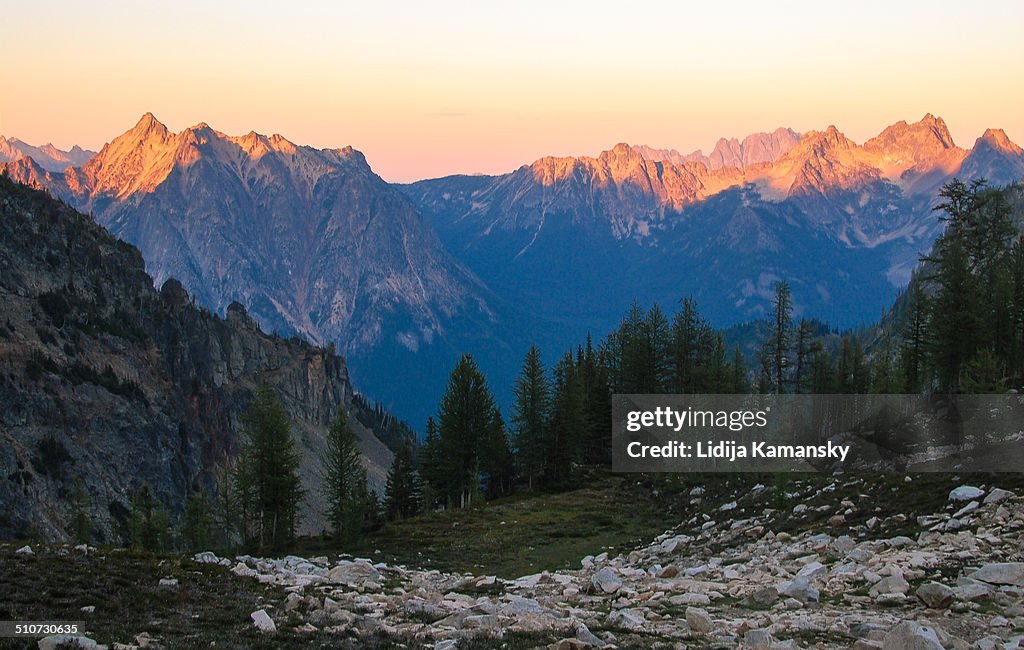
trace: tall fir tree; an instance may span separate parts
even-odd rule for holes
[[[294,539],[299,504],[304,494],[298,472],[299,458],[290,435],[290,425],[287,414],[275,390],[266,383],[262,383],[242,420],[245,436],[238,459],[234,481],[244,541],[248,545],[260,548],[282,548]]]
[[[785,281],[781,281],[776,284],[776,293],[773,303],[774,309],[770,339],[766,341],[762,357],[762,367],[768,383],[768,391],[778,393],[785,393],[788,380],[788,371],[790,367],[790,353],[792,310],[792,299],[789,285]]]
[[[403,443],[395,452],[392,464],[387,477],[384,506],[386,517],[391,520],[408,518],[420,513],[422,506],[422,498],[420,486],[420,480],[413,461],[414,457],[411,446]]]
[[[345,544],[351,544],[360,538],[366,525],[370,492],[368,486],[366,469],[363,465],[356,435],[350,426],[344,408],[339,408],[337,417],[328,432],[324,468],[323,498],[327,509],[326,516],[332,527],[335,539]]]
[[[481,442],[492,426],[495,413],[494,400],[484,378],[470,354],[463,354],[453,370],[440,404],[438,422],[439,450],[448,478],[445,497],[448,506],[464,507],[469,506],[480,490],[480,462]]]
[[[551,422],[548,432],[548,441],[546,455],[546,482],[551,485],[564,486],[571,484],[573,476],[573,469],[580,459],[579,451],[585,428],[583,392],[579,373],[572,354],[567,352],[554,368],[554,385]]]
[[[550,418],[551,402],[551,389],[537,346],[532,346],[525,357],[523,367],[515,383],[512,423],[515,434],[515,445],[520,474],[526,480],[528,489],[533,489],[542,476],[544,469],[545,443]]]

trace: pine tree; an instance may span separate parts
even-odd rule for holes
[[[582,359],[578,363],[583,391],[584,409],[584,437],[582,455],[584,461],[604,465],[611,465],[611,442],[612,396],[609,384],[609,372],[604,361],[605,351],[594,348],[589,332],[582,354]]]
[[[212,509],[206,495],[201,492],[188,497],[180,523],[180,535],[182,547],[189,552],[197,552],[209,549],[213,536],[213,518]]]
[[[794,393],[800,394],[805,391],[807,368],[810,362],[811,348],[813,341],[813,328],[811,322],[806,319],[801,319],[797,328],[795,344],[795,357],[793,381]]]
[[[583,408],[583,392],[578,371],[571,353],[566,353],[554,368],[554,386],[551,422],[548,432],[548,441],[546,455],[546,482],[553,485],[565,486],[571,483],[574,465],[579,461],[579,446],[582,440],[585,424]]]
[[[732,376],[730,393],[741,394],[749,393],[751,388],[748,376],[748,370],[745,358],[739,345],[734,346],[732,361],[730,365]]]
[[[360,538],[367,523],[369,492],[366,470],[362,463],[357,436],[348,424],[347,417],[343,408],[339,408],[337,417],[328,432],[324,468],[323,497],[327,509],[326,516],[332,527],[335,539],[345,543],[352,543]]]
[[[480,487],[480,461],[481,441],[493,425],[494,401],[484,379],[471,355],[464,354],[454,368],[441,401],[439,412],[439,450],[448,478],[446,500],[449,505],[465,507],[471,504]]]
[[[521,475],[526,479],[528,488],[533,489],[535,482],[541,477],[544,467],[545,441],[549,424],[551,403],[550,387],[537,346],[532,346],[526,356],[523,367],[514,389],[514,401],[512,421],[515,433],[515,445]]]
[[[402,519],[414,516],[420,512],[422,504],[419,479],[418,474],[413,464],[413,453],[409,444],[403,444],[396,450],[392,464],[388,474],[385,493],[385,514],[388,520]]]
[[[670,371],[669,376],[668,388],[671,393],[684,394],[701,392],[702,379],[700,375],[702,344],[709,328],[699,314],[696,303],[692,298],[688,297],[682,301],[682,310],[676,314],[672,321],[671,334],[668,349]]]
[[[154,552],[167,550],[170,546],[169,520],[166,512],[158,501],[153,497],[148,485],[144,485],[133,497],[130,521],[130,546],[133,550]]]
[[[492,499],[505,495],[511,491],[515,477],[515,460],[509,444],[505,424],[499,408],[494,406],[490,423],[481,442],[480,459],[480,470],[487,483],[486,498]]]
[[[71,491],[71,506],[70,529],[73,540],[78,544],[87,544],[91,539],[93,528],[92,521],[90,515],[91,506],[89,496],[82,483],[80,477],[75,476]]]
[[[446,496],[450,491],[448,479],[449,475],[444,466],[444,460],[441,455],[440,440],[437,424],[433,417],[429,417],[426,424],[424,442],[419,451],[420,474],[422,479],[422,496],[424,508],[430,510],[446,505]]]
[[[912,280],[909,293],[908,316],[902,337],[903,341],[900,350],[900,366],[902,371],[903,391],[910,393],[917,393],[924,388],[928,346],[928,311],[927,297],[919,281]]]
[[[786,393],[787,374],[790,364],[789,356],[791,335],[790,330],[792,315],[792,299],[789,285],[784,281],[779,281],[776,286],[776,294],[774,300],[774,314],[772,325],[771,336],[765,344],[762,356],[762,366],[770,391],[778,393]]]
[[[836,392],[836,373],[830,356],[828,352],[820,341],[812,343],[811,362],[811,394],[830,394]]]
[[[274,389],[264,382],[260,387],[242,420],[245,436],[238,459],[234,480],[244,541],[259,548],[280,548],[294,539],[299,504],[304,494],[298,473],[299,459],[290,435],[290,426],[287,415]]]

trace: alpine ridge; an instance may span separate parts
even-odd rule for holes
[[[425,368],[452,366],[460,351],[474,347],[473,341],[492,339],[499,320],[494,298],[477,278],[454,259],[406,197],[373,173],[362,154],[350,147],[322,150],[296,145],[278,134],[229,136],[201,123],[175,134],[148,112],[133,128],[113,140],[86,164],[56,174],[23,159],[5,166],[12,178],[44,187],[95,218],[113,234],[139,248],[157,285],[176,277],[198,302],[222,314],[232,302],[240,302],[265,329],[299,334],[316,343],[334,343],[348,357],[360,389],[394,406],[399,395],[424,395],[423,403],[401,414],[425,421],[428,401],[440,396],[422,390]]]
[[[797,313],[814,314],[841,328],[872,321],[907,281],[919,255],[927,251],[941,226],[932,212],[939,187],[954,176],[1003,184],[1024,176],[1024,154],[999,131],[990,130],[969,150],[956,146],[943,119],[927,113],[918,123],[897,122],[861,145],[848,138],[835,126],[800,134],[784,128],[739,139],[721,139],[710,156],[621,144],[595,157],[543,158],[502,176],[433,178],[402,187],[432,221],[454,254],[500,295],[600,331],[614,326],[603,305],[624,306],[633,300],[671,304],[692,294],[715,323],[726,325],[765,315],[769,311],[773,284],[783,278],[793,285]]]

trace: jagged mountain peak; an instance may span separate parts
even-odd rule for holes
[[[170,134],[168,127],[157,119],[154,114],[150,112],[146,112],[129,132],[138,139],[142,136],[155,135],[157,136]]]
[[[945,150],[957,149],[947,126],[943,120],[928,113],[920,121],[910,124],[901,120],[887,127],[875,137],[865,142],[864,149],[869,152],[882,155],[902,157],[919,161],[941,153]]]
[[[980,144],[984,144],[995,150],[1015,155],[1022,155],[1022,148],[1015,143],[1011,141],[1003,129],[995,128],[987,128],[983,134],[976,142],[976,147]]]

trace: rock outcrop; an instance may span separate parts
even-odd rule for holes
[[[48,196],[0,176],[0,403],[7,405],[0,418],[0,538],[25,537],[33,529],[47,539],[65,539],[73,509],[85,509],[101,540],[114,541],[124,533],[131,495],[144,484],[176,516],[190,493],[212,491],[216,480],[238,449],[241,416],[260,382],[269,382],[277,391],[292,420],[292,434],[302,457],[301,473],[312,498],[306,500],[302,530],[322,530],[316,502],[326,429],[342,407],[359,435],[372,482],[380,489],[392,455],[368,427],[380,420],[353,391],[345,361],[329,349],[263,333],[239,304],[230,305],[224,320],[199,307],[176,280],[167,280],[157,292],[136,248],[115,239],[89,219]],[[77,480],[84,493],[75,504],[73,485]]]

